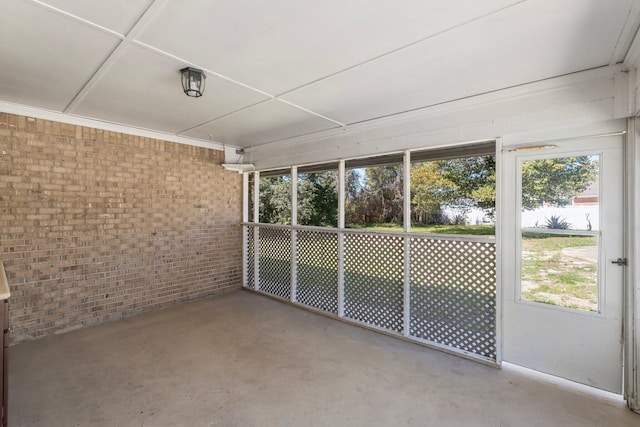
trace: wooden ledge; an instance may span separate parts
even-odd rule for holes
[[[5,300],[9,298],[10,296],[10,290],[6,276],[3,264],[4,263],[0,262],[0,300]]]

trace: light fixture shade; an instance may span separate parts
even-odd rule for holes
[[[205,84],[206,75],[200,70],[191,67],[187,67],[179,71],[181,72],[182,85],[184,92],[187,96],[195,97],[199,97],[203,95]]]
[[[222,165],[225,170],[233,171],[237,172],[241,174],[247,172],[251,172],[255,170],[255,166],[253,164],[231,163],[224,163]]]

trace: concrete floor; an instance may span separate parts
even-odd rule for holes
[[[626,409],[622,402],[595,396],[510,369],[499,370],[320,316],[242,290],[230,294],[11,347],[9,426],[350,426],[640,426],[640,417]]]

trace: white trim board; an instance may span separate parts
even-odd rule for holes
[[[577,393],[610,403],[610,404],[624,408],[625,403],[621,395],[609,392],[558,377],[507,362],[502,362],[502,368],[506,371],[512,372],[536,380],[547,383],[564,390]]]
[[[225,151],[225,145],[214,141],[210,142],[186,137],[173,134],[108,122],[42,109],[4,101],[0,101],[0,112],[36,118],[92,128],[150,138],[222,151]],[[238,148],[227,145],[226,148]]]
[[[629,119],[626,148],[626,198],[626,216],[625,220],[627,229],[626,254],[628,261],[625,281],[626,295],[624,320],[625,342],[625,350],[624,354],[625,362],[624,393],[629,408],[635,412],[640,413],[640,371],[638,367],[640,363],[640,230],[640,223],[637,218],[640,213],[640,188],[637,184],[640,170],[640,150],[638,144],[638,119]]]

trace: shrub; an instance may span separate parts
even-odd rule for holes
[[[465,215],[462,213],[457,213],[449,216],[447,221],[449,225],[466,225],[467,220]]]
[[[546,228],[551,229],[569,229],[570,225],[567,221],[560,216],[552,215],[551,217],[546,220]]]

